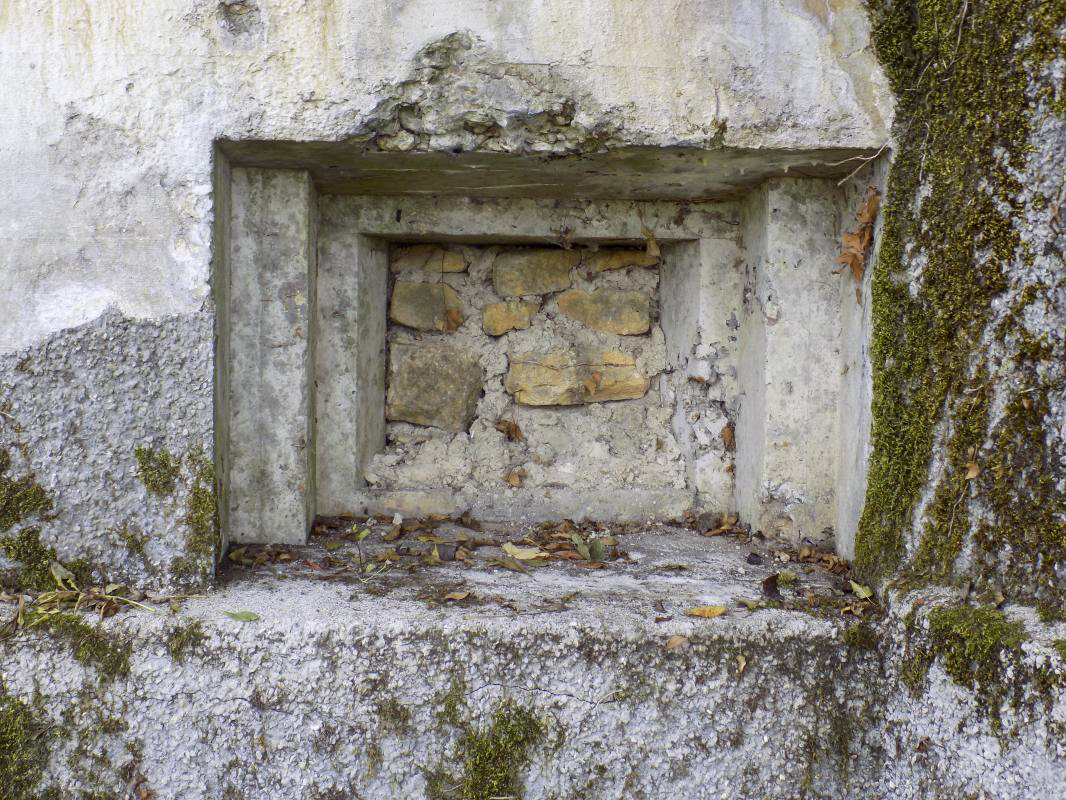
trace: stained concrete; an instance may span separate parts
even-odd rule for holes
[[[232,174],[228,275],[218,276],[228,284],[229,309],[224,309],[230,334],[227,396],[220,398],[220,414],[227,418],[229,464],[221,479],[227,504],[228,538],[234,542],[258,541],[267,530],[274,541],[304,542],[315,512],[315,350],[318,307],[314,194],[306,172],[237,168]]]
[[[668,529],[614,534],[629,557],[596,572],[556,563],[524,574],[453,562],[366,579],[357,568],[310,570],[299,559],[324,562],[322,547],[299,549],[295,568],[276,563],[231,576],[215,594],[187,599],[178,613],[128,612],[103,622],[101,632],[131,646],[129,676],[100,681],[95,670],[73,659],[69,643],[30,628],[0,647],[5,692],[30,703],[40,724],[64,731],[44,738],[49,754],[40,788],[123,793],[133,777],[160,800],[227,797],[439,797],[432,788],[464,782],[464,732],[488,732],[494,714],[508,703],[527,710],[544,728],[525,754],[509,760],[525,800],[557,797],[746,800],[817,798],[925,800],[931,796],[1058,797],[1066,790],[1066,752],[1056,731],[1066,724],[1065,664],[1049,644],[1054,632],[1018,610],[1006,610],[1033,633],[1015,666],[1020,671],[1045,670],[1046,689],[1025,686],[1017,710],[1002,708],[1009,744],[996,735],[981,697],[953,683],[937,659],[916,695],[899,682],[906,646],[897,617],[872,623],[858,639],[838,613],[819,618],[803,611],[747,610],[737,598],[759,601],[763,577],[778,569],[765,545]],[[835,578],[809,565],[792,563],[799,584],[782,590],[786,601],[802,605],[807,591],[833,597]],[[692,607],[722,604],[727,612],[711,620],[685,616]],[[363,544],[368,555],[392,546],[379,540],[384,524]],[[354,544],[331,554],[340,563],[356,559]],[[926,608],[949,599],[933,592],[922,597]],[[243,623],[226,615],[240,610],[256,617]],[[470,593],[458,602],[443,599],[451,592]],[[750,551],[765,559],[759,566],[747,563]]]
[[[836,490],[840,457],[840,419],[842,306],[849,302],[841,293],[835,260],[839,249],[839,207],[842,197],[833,182],[783,179],[769,181],[749,196],[745,241],[749,243],[745,297],[747,315],[741,329],[740,409],[737,431],[737,502],[741,517],[760,530],[793,541],[834,542],[837,521]]]

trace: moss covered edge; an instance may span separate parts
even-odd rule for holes
[[[966,581],[1000,589],[1012,599],[1062,608],[1062,590],[1055,569],[1066,561],[1066,499],[1050,433],[1051,393],[1061,390],[1061,371],[1047,366],[1066,362],[1063,338],[1035,334],[1026,323],[1028,308],[1038,319],[1062,313],[1053,300],[1060,287],[1030,277],[1025,268],[1035,257],[1015,224],[1052,197],[1020,202],[1034,117],[1039,113],[1063,114],[1063,89],[1041,76],[1052,59],[1061,56],[1061,32],[1066,24],[1066,0],[867,0],[875,46],[898,101],[893,134],[896,144],[885,206],[883,233],[872,281],[873,445],[866,502],[856,539],[856,566],[863,579],[880,582],[903,573],[912,584]],[[943,461],[932,496],[918,520],[914,517],[929,480],[935,450]],[[996,315],[994,300],[1010,309]],[[962,564],[958,556],[967,549],[973,554]]]

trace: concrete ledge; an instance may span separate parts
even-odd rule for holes
[[[397,490],[366,491],[362,494],[361,511],[370,514],[400,514],[406,517],[420,517],[436,514],[453,515],[468,511],[474,518],[490,522],[511,522],[517,525],[548,520],[570,519],[576,521],[592,520],[610,522],[666,521],[679,519],[695,506],[695,493],[688,490],[631,489],[621,490],[587,491],[553,488],[549,489],[505,489],[493,494],[468,494],[447,491]]]
[[[106,674],[73,658],[70,641],[31,629],[0,645],[0,664],[7,709],[20,697],[44,753],[41,785],[30,796],[73,797],[77,791],[122,793],[131,785],[152,789],[156,798],[444,798],[451,797],[598,798],[922,798],[974,792],[1003,797],[1022,784],[1035,796],[1059,796],[1066,787],[1065,753],[1054,732],[1066,719],[1066,702],[1057,683],[1048,712],[1008,719],[1012,737],[1001,748],[973,694],[953,685],[933,665],[927,691],[917,699],[895,684],[892,623],[868,637],[851,634],[845,621],[785,610],[745,611],[735,598],[758,598],[759,582],[772,567],[746,564],[751,545],[675,532],[618,536],[631,558],[601,571],[551,566],[527,574],[467,568],[455,562],[410,573],[397,570],[376,581],[319,568],[294,577],[275,564],[230,579],[214,594],[188,599],[179,613],[126,613],[102,623],[107,640],[129,646],[127,674]],[[797,565],[803,591],[828,592],[833,579]],[[684,616],[691,606],[722,603],[730,610],[714,620]],[[257,619],[238,622],[226,612],[252,612]],[[454,591],[470,593],[456,604],[444,598]],[[670,636],[685,636],[685,643],[668,650]],[[312,563],[326,551],[306,548]],[[1038,647],[1028,657],[1048,659]]]

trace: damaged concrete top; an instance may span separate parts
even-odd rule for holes
[[[248,546],[232,552],[220,588],[207,599],[192,599],[187,608],[193,616],[236,603],[265,617],[312,616],[342,617],[386,616],[396,625],[435,623],[488,625],[517,616],[550,615],[550,626],[609,623],[655,636],[692,633],[709,621],[685,615],[689,610],[703,606],[724,607],[715,624],[738,633],[756,613],[771,616],[775,627],[796,619],[798,627],[810,632],[811,617],[777,608],[824,611],[832,618],[853,599],[847,582],[815,561],[798,561],[794,551],[787,555],[765,540],[729,534],[706,537],[676,526],[606,526],[584,525],[488,526],[476,532],[450,522],[415,527],[390,543],[382,540],[400,526],[369,522],[370,536],[357,545],[346,526],[329,533],[321,525],[310,546]],[[561,541],[572,552],[572,531],[589,544],[601,537],[610,543],[602,561],[545,559],[543,550],[538,558],[510,557],[506,543],[524,550],[540,550],[536,542]],[[773,574],[781,575],[779,588],[763,587],[763,582]],[[827,623],[821,634],[833,638],[841,626]],[[765,619],[754,626],[764,631]]]
[[[482,0],[391,2],[356,0],[308,4],[298,0],[201,0],[179,10],[162,0],[94,12],[95,4],[34,2],[9,5],[0,16],[0,71],[15,90],[0,96],[0,164],[8,189],[0,199],[0,308],[0,353],[28,346],[56,331],[92,320],[112,305],[135,319],[194,313],[209,300],[213,141],[351,142],[369,153],[396,151],[516,153],[577,156],[631,147],[673,147],[806,152],[817,150],[867,151],[885,144],[891,113],[891,94],[870,48],[868,24],[860,0],[825,3],[808,0],[680,0],[666,13],[653,3],[487,2]]]

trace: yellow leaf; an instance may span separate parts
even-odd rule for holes
[[[700,606],[688,610],[685,615],[689,616],[703,618],[713,618],[723,615],[726,611],[726,606]]]
[[[470,591],[454,591],[456,592],[451,592],[445,595],[443,599],[446,601],[460,601],[466,599],[470,595]]]
[[[516,559],[521,560],[530,560],[534,559],[547,558],[549,554],[538,547],[520,547],[508,542],[503,544],[502,548],[504,552]]]
[[[687,642],[687,637],[675,634],[669,637],[665,645],[666,651],[671,651],[680,647]]]

